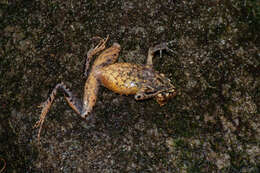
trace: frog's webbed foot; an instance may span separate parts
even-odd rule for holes
[[[96,48],[92,48],[87,52],[87,56],[86,60],[85,65],[84,75],[87,76],[87,72],[89,68],[90,63],[94,55],[95,55],[99,52],[105,49],[106,46],[105,45],[109,37],[109,35],[105,38],[107,39],[102,39],[102,38],[98,36],[93,38],[94,39],[100,39],[100,41],[97,46],[94,47]]]
[[[53,90],[52,91],[48,99],[37,107],[41,107],[42,109],[41,113],[40,118],[35,124],[33,128],[39,128],[38,135],[38,139],[40,142],[40,135],[44,121],[49,110],[53,102],[58,89],[62,89],[63,90],[65,94],[65,98],[68,103],[73,110],[78,114],[81,115],[82,109],[82,104],[78,98],[76,98],[66,86],[63,82],[58,84],[57,84]]]
[[[148,53],[147,61],[146,64],[147,66],[151,66],[151,68],[153,64],[152,60],[154,56],[154,53],[158,51],[160,51],[160,57],[162,57],[162,50],[170,51],[171,52],[175,54],[177,53],[168,47],[168,46],[173,44],[176,41],[172,40],[172,41],[166,42],[161,43],[156,45],[153,47],[149,48]]]

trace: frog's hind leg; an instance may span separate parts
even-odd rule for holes
[[[150,67],[154,66],[153,65],[153,63],[152,58],[153,60],[154,54],[155,52],[160,51],[160,56],[161,58],[162,50],[172,51],[171,52],[175,53],[175,52],[167,46],[172,43],[174,42],[172,41],[168,42],[166,42],[159,44],[155,45],[154,47],[150,47],[148,51],[148,53],[146,65]]]
[[[41,115],[40,114],[40,119],[35,123],[34,128],[38,128],[39,126],[38,136],[38,140],[40,140],[40,135],[44,121],[49,110],[52,104],[57,93],[58,89],[62,89],[63,90],[65,94],[65,98],[68,103],[73,110],[78,114],[81,115],[82,109],[82,104],[79,99],[75,97],[72,93],[66,86],[64,83],[60,83],[55,86],[55,87],[52,91],[48,99],[39,106],[40,107],[42,108]]]
[[[90,74],[98,69],[103,67],[114,63],[117,61],[121,47],[120,46],[118,43],[113,43],[113,45],[102,52],[95,60],[92,66],[91,73],[90,71],[89,76]],[[87,56],[85,67],[85,71],[84,74],[85,76],[89,75],[87,73],[91,59],[93,58],[93,56],[104,49],[105,49],[105,43],[107,42],[108,38],[108,37],[104,40],[103,38],[100,42],[94,49],[90,49],[87,54],[88,58]]]
[[[101,40],[100,41],[99,43],[95,48],[91,48],[87,53],[87,57],[85,61],[85,65],[84,74],[86,77],[88,73],[86,72],[88,72],[90,63],[94,55],[95,55],[99,52],[105,49],[106,46],[105,45],[109,37],[108,35],[106,39],[99,38],[101,37],[95,37]]]

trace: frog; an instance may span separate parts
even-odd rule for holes
[[[120,44],[115,42],[112,46],[106,49],[106,43],[108,40],[108,36],[105,38],[95,37],[99,39],[99,43],[95,47],[90,49],[87,53],[87,56],[84,67],[84,75],[86,76],[86,80],[84,88],[84,92],[82,100],[78,99],[68,87],[62,82],[57,84],[52,91],[46,101],[39,105],[41,109],[40,119],[35,123],[34,128],[39,128],[37,137],[40,141],[40,136],[45,118],[54,100],[58,90],[63,91],[65,99],[70,107],[82,118],[87,120],[93,109],[96,103],[99,89],[102,86],[107,88],[112,91],[121,95],[133,95],[135,100],[139,101],[154,98],[160,106],[165,105],[169,100],[175,96],[177,92],[175,86],[170,82],[172,81],[162,73],[160,73],[153,68],[153,59],[157,51],[160,51],[160,56],[163,50],[175,52],[167,46],[172,42],[164,42],[149,48],[147,57],[146,64],[142,65],[128,62],[117,62],[121,48]],[[99,55],[92,64],[90,69],[90,64],[97,53]]]

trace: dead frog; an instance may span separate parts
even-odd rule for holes
[[[38,139],[40,139],[40,135],[43,123],[53,101],[58,89],[64,91],[64,95],[66,100],[72,109],[83,118],[86,119],[91,112],[96,102],[99,88],[100,84],[101,85],[117,93],[127,95],[134,95],[135,100],[142,100],[154,97],[155,99],[162,107],[168,100],[176,95],[175,87],[171,84],[170,80],[162,74],[154,70],[152,60],[156,51],[168,50],[173,51],[167,47],[168,43],[162,43],[150,48],[148,52],[147,61],[145,65],[141,65],[129,63],[116,63],[120,50],[120,46],[118,43],[114,43],[110,48],[105,49],[105,45],[109,37],[102,39],[96,47],[89,50],[87,54],[87,58],[85,66],[85,75],[87,75],[87,71],[89,67],[92,57],[101,51],[104,50],[96,59],[93,64],[84,87],[84,94],[82,102],[72,94],[72,93],[63,82],[56,85],[49,97],[45,102],[40,105],[42,109],[39,122],[38,120],[34,126],[34,128],[39,128],[38,135]]]

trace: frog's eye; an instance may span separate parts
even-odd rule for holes
[[[136,100],[142,100],[144,98],[142,94],[136,94],[135,97]]]

